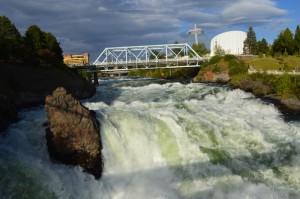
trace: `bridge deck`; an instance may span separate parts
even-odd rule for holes
[[[87,72],[103,72],[124,71],[152,69],[167,68],[184,68],[199,67],[203,62],[208,61],[201,57],[187,44],[167,44],[163,45],[134,46],[125,47],[106,48],[103,51],[93,63],[92,65],[74,66],[74,68],[83,68],[87,69]]]
[[[200,67],[201,64],[207,60],[200,60],[202,61],[196,60],[169,60],[167,61],[163,60],[161,61],[142,61],[136,62],[112,63],[108,63],[100,65],[84,65],[70,66],[73,68],[83,69],[87,69],[87,72],[102,72],[123,71],[142,70],[156,69],[169,68],[187,68]]]

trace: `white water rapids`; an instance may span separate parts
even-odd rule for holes
[[[82,104],[96,112],[101,124],[101,133],[103,145],[104,171],[102,178],[98,181],[92,176],[82,172],[80,167],[73,167],[52,163],[48,156],[43,123],[47,120],[42,107],[26,109],[20,112],[21,119],[0,135],[0,198],[6,199],[13,198],[112,199],[163,199],[192,198],[215,199],[252,199],[300,198],[300,121],[285,121],[279,111],[272,105],[255,98],[251,94],[238,90],[233,90],[225,86],[201,84],[188,84],[141,79],[121,79],[117,80],[102,80],[95,96]]]

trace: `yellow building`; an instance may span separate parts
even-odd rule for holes
[[[88,53],[84,53],[82,54],[65,54],[64,57],[64,63],[68,65],[69,66],[77,66],[81,65],[80,66],[84,65],[89,64],[89,55]]]

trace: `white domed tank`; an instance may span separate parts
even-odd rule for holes
[[[215,54],[215,48],[216,46],[220,46],[225,52],[227,54],[231,54],[236,55],[243,54],[243,50],[244,42],[247,37],[247,33],[242,31],[229,31],[220,34],[214,37],[211,41],[211,56],[214,56]]]

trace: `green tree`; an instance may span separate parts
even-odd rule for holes
[[[256,33],[255,33],[253,28],[250,25],[248,32],[247,31],[247,36],[244,42],[244,45],[243,50],[244,54],[257,54],[257,46]]]
[[[0,60],[7,62],[7,61],[11,61],[13,62],[18,61],[22,61],[24,57],[24,46],[22,37],[17,28],[11,22],[6,16],[0,16]]]
[[[295,41],[295,51],[300,57],[300,29],[299,25],[296,27],[294,39]]]
[[[258,53],[267,54],[269,51],[270,53],[270,47],[265,38],[261,39],[263,40],[257,42],[257,51]]]
[[[25,42],[26,48],[32,50],[32,51],[36,51],[41,49],[45,49],[46,48],[46,44],[45,35],[43,31],[36,25],[31,25],[33,26],[28,27],[27,31],[25,33]]]
[[[210,52],[206,47],[204,43],[200,43],[198,44],[194,44],[193,43],[192,48],[198,55],[202,56],[206,54],[210,53]]]
[[[282,54],[286,52],[290,55],[293,55],[295,51],[295,42],[293,34],[290,30],[290,29],[287,28],[281,32],[278,37],[274,42],[272,47],[273,53],[278,53]]]
[[[42,31],[38,26],[34,25],[31,25],[27,30],[24,37],[26,49],[27,49],[27,60],[28,64],[36,66],[47,65],[52,65],[57,66],[63,63],[63,57],[62,52],[63,52],[57,40],[53,34]]]
[[[26,50],[26,61],[28,65],[33,66],[38,66],[42,65],[42,59],[39,57],[43,54],[49,54],[42,50],[46,48],[46,44],[44,32],[37,26],[36,25],[32,25],[31,27],[30,25],[25,33],[25,34],[24,38]]]
[[[50,33],[44,33],[46,45],[46,48],[54,54],[54,57],[52,57],[56,60],[55,61],[62,63],[63,63],[63,52],[59,44],[59,43],[54,35]]]

